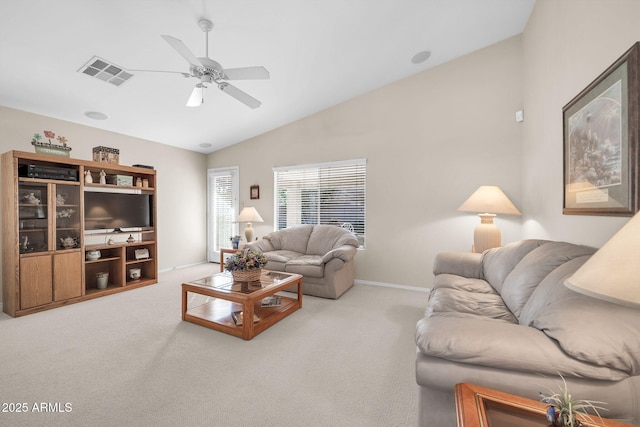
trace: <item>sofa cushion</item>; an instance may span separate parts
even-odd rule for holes
[[[517,320],[504,304],[500,296],[495,294],[468,292],[463,290],[455,289],[440,288],[431,291],[425,314],[428,317],[433,316],[456,317],[475,317],[481,319],[492,319],[515,323]]]
[[[491,367],[508,370],[554,376],[583,377],[594,379],[613,381],[627,378],[627,374],[610,367],[593,365],[567,356],[554,340],[550,340],[544,333],[534,328],[526,327],[521,325],[476,317],[447,317],[435,316],[422,318],[417,324],[416,343],[420,351],[427,355],[458,362]]]
[[[268,261],[271,261],[285,264],[291,260],[299,257],[304,254],[297,252],[289,250],[273,250],[275,251],[263,252]]]
[[[323,255],[338,247],[345,245],[353,246],[357,248],[359,245],[357,238],[347,230],[333,225],[322,224],[314,226],[312,231],[308,239],[308,243],[306,247],[305,253],[309,255]]]
[[[504,281],[500,293],[505,303],[517,318],[519,317],[524,306],[535,289],[544,278],[559,266],[575,258],[593,254],[596,249],[564,242],[549,242],[530,251],[513,269]]]
[[[568,291],[564,284],[564,280],[569,277],[589,259],[591,255],[586,255],[566,262],[554,270],[540,282],[531,295],[529,299],[523,308],[519,317],[519,324],[526,326],[533,326],[534,319],[538,318],[548,305]]]
[[[302,255],[288,261],[285,266],[285,271],[287,272],[300,274],[309,277],[317,277],[319,278],[324,276],[324,263],[321,256],[315,255]]]
[[[493,248],[483,253],[483,277],[500,293],[505,279],[513,269],[522,259],[526,255],[534,249],[548,242],[545,240],[521,240],[523,241],[514,242],[499,248]]]
[[[563,350],[574,358],[599,366],[620,370],[632,375],[640,375],[640,310],[625,307],[577,293],[565,287],[555,286],[554,298],[540,310],[532,325],[557,341]]]
[[[435,277],[431,289],[455,289],[464,290],[469,292],[491,294],[498,295],[494,288],[489,285],[485,280],[465,277],[449,274],[440,274]]]
[[[314,227],[313,225],[306,224],[291,227],[273,232],[266,235],[264,239],[269,240],[276,250],[288,250],[300,253],[306,253],[309,237]]]

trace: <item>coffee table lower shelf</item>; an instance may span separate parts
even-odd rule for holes
[[[213,298],[212,300],[187,310],[183,317],[183,320],[242,338],[245,331],[245,324],[237,325],[233,319],[232,312],[243,311],[243,305],[238,303],[217,298]],[[281,305],[273,307],[261,307],[259,303],[254,305],[254,312],[258,319],[253,325],[253,332],[252,337],[258,334],[300,308],[297,300],[292,298],[281,296]]]

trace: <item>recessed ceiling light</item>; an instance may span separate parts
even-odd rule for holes
[[[108,116],[105,114],[100,112],[90,111],[89,111],[84,113],[85,115],[86,116],[92,119],[99,120],[104,120],[108,119]]]
[[[209,143],[202,143],[198,145],[202,148],[209,148],[213,145]]]
[[[431,53],[430,51],[421,51],[413,56],[411,60],[413,64],[419,64],[425,61],[430,57]]]

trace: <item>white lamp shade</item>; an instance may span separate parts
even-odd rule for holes
[[[457,209],[460,211],[482,213],[500,214],[521,215],[521,213],[498,186],[481,186]]]
[[[596,298],[626,306],[640,308],[640,214],[637,214],[621,229],[577,271],[564,282],[567,287],[577,292]]]
[[[262,218],[255,208],[256,207],[244,207],[241,212],[237,219],[237,222],[264,222]]]
[[[203,85],[199,83],[194,88],[187,102],[186,106],[191,107],[197,107],[201,105],[203,101],[203,93],[204,87]]]

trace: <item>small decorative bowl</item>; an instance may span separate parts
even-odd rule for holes
[[[133,268],[129,270],[129,275],[132,280],[136,280],[140,279],[141,275],[141,269],[139,268]]]
[[[96,260],[100,258],[101,256],[101,252],[98,250],[92,250],[86,252],[86,260]]]

